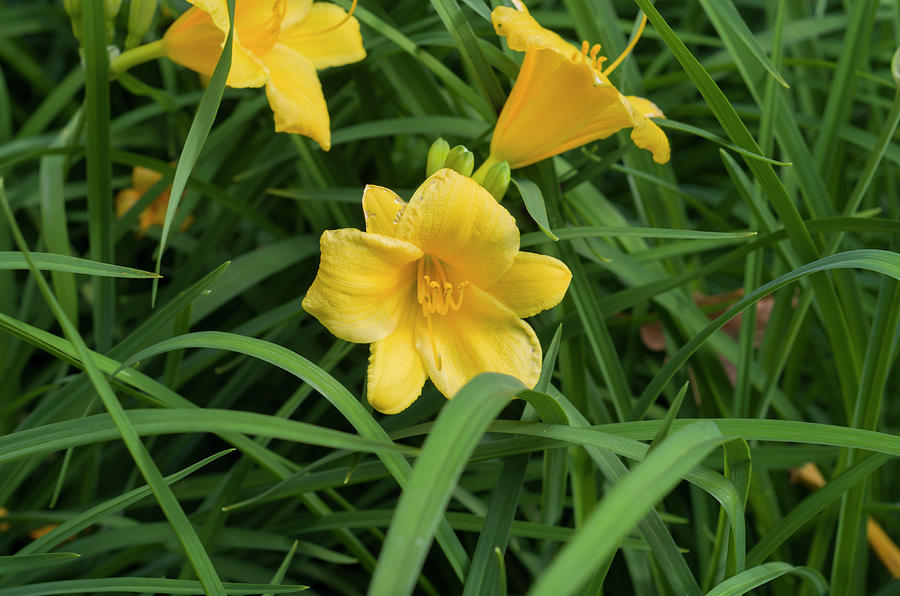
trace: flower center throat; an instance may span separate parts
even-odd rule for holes
[[[449,282],[445,271],[439,260],[426,255],[418,261],[417,284],[417,300],[420,305],[428,326],[428,334],[434,359],[438,370],[442,370],[442,360],[435,341],[431,314],[445,315],[451,311],[459,311],[462,305],[465,288],[471,283],[467,280],[455,285]]]

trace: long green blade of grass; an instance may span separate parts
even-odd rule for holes
[[[647,0],[636,0],[706,100],[714,114],[733,142],[756,154],[763,153],[725,96],[704,68],[672,30],[655,7]],[[858,386],[858,372],[861,359],[854,346],[844,341],[850,334],[834,288],[826,276],[815,275],[810,278],[822,311],[822,319],[835,352],[846,408]],[[770,165],[751,159],[745,159],[746,163],[770,199],[798,254],[805,261],[810,262],[818,258],[819,252],[805,224],[785,188]]]
[[[188,580],[134,577],[118,578],[111,577],[79,580],[64,580],[56,582],[37,583],[27,586],[8,588],[0,588],[0,596],[49,596],[58,594],[123,592],[132,593],[183,594],[189,595],[202,593],[204,587],[200,582]],[[245,595],[276,591],[280,593],[294,593],[306,590],[308,586],[240,583],[224,583],[223,588],[229,595]]]
[[[72,257],[68,228],[64,191],[65,158],[61,156],[48,156],[41,159],[39,173],[41,215],[47,251],[65,257]],[[50,275],[54,288],[67,315],[71,320],[76,320],[78,313],[78,299],[74,277],[59,269]],[[83,111],[79,111],[59,134],[53,145],[64,146],[72,143],[74,135],[81,123]]]
[[[487,425],[514,396],[526,389],[518,380],[503,375],[485,374],[467,384],[441,412],[434,430],[426,440],[398,506],[379,557],[379,563],[368,590],[369,595],[401,596],[412,592],[416,578],[423,563],[439,521],[465,464]]]
[[[639,465],[609,491],[589,517],[584,528],[568,543],[541,576],[528,593],[536,596],[573,593],[595,567],[615,552],[619,542],[638,522],[688,471],[724,440],[718,429],[709,422],[697,422],[671,435]]]
[[[89,260],[52,253],[39,253],[31,252],[31,259],[39,270],[45,270],[106,277],[112,277],[138,279],[157,278],[157,274],[132,268],[103,263],[99,263]],[[23,253],[10,251],[0,251],[0,270],[29,270],[29,265]]]
[[[43,295],[69,340],[78,352],[86,371],[104,404],[116,424],[117,429],[138,467],[153,490],[155,496],[174,529],[205,590],[212,594],[225,594],[225,590],[206,552],[183,510],[163,478],[149,453],[125,415],[122,407],[107,381],[97,368],[86,345],[73,324],[69,321],[43,277],[30,258],[30,254],[10,208],[0,179],[0,201],[19,248],[29,262],[32,273]]]
[[[270,363],[287,371],[310,384],[337,408],[363,437],[378,440],[389,440],[388,435],[372,416],[347,389],[326,372],[301,356],[281,346],[255,338],[220,332],[199,332],[188,334],[160,342],[134,355],[129,361],[141,360],[150,356],[172,350],[196,347],[219,349],[242,353]],[[469,559],[445,521],[438,529],[438,539],[461,580]],[[411,468],[402,455],[384,452],[379,457],[401,486],[405,486]]]
[[[122,411],[137,434],[165,434],[169,432],[237,432],[298,441],[309,444],[341,449],[379,453],[416,452],[413,448],[396,445],[388,441],[373,440],[347,433],[303,423],[250,412],[238,412],[206,408],[198,410],[180,409]],[[116,429],[112,421],[102,414],[86,418],[56,423],[4,436],[0,441],[0,461],[9,461],[47,453],[68,447],[116,439]],[[54,433],[54,440],[46,440],[47,433]]]
[[[145,485],[93,507],[57,526],[47,533],[31,542],[19,551],[18,555],[22,555],[45,552],[106,516],[116,513],[152,494],[150,487]],[[210,463],[234,451],[233,449],[228,449],[212,455],[176,473],[165,477],[165,481],[170,484],[174,483],[186,477]]]
[[[231,66],[234,31],[234,0],[227,0],[229,19],[229,29],[218,61],[199,105],[177,164],[156,258],[155,273],[159,274],[167,239],[179,204],[191,171],[199,157],[214,121],[220,105]],[[154,281],[151,303],[155,304],[157,285]]]
[[[705,596],[740,596],[760,586],[786,574],[796,574],[814,586],[818,594],[826,594],[828,587],[824,577],[814,569],[806,567],[797,567],[784,563],[775,563],[764,564],[742,572],[724,581],[708,592]]]
[[[8,574],[38,568],[66,563],[78,558],[80,555],[76,553],[70,553],[63,552],[59,553],[50,553],[30,555],[0,556],[0,574]]]
[[[114,261],[113,227],[113,209],[111,185],[110,143],[109,59],[107,51],[104,3],[90,2],[83,6],[85,77],[85,112],[87,145],[86,149],[90,251],[91,260],[110,263]],[[99,351],[104,352],[112,345],[116,306],[115,301],[115,285],[111,279],[97,278],[93,281],[94,301],[93,306],[94,340]]]
[[[640,418],[675,372],[700,346],[708,338],[726,322],[747,306],[772,292],[805,276],[830,269],[847,268],[862,268],[900,279],[900,255],[886,251],[868,250],[859,250],[840,253],[805,265],[766,284],[746,296],[736,303],[701,332],[693,337],[663,368],[654,378],[644,391],[632,411],[632,418]]]

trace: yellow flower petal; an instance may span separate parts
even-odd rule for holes
[[[267,97],[274,114],[276,131],[301,134],[310,137],[326,151],[330,149],[331,141],[329,116],[325,99],[315,69],[310,61],[294,50],[278,42],[263,58],[269,78],[266,88]]]
[[[415,347],[414,326],[419,309],[413,287],[405,298],[404,311],[395,330],[385,338],[371,344],[369,364],[367,376],[367,399],[375,409],[385,414],[395,414],[405,409],[416,400],[421,393],[426,377],[425,369]]]
[[[145,191],[132,188],[126,188],[119,191],[115,197],[115,209],[117,218],[123,217],[134,204],[138,202]]]
[[[313,0],[287,0],[285,14],[282,23],[282,31],[296,25],[305,19],[309,12],[313,4]]]
[[[141,192],[142,193],[150,188],[162,178],[162,174],[155,170],[141,166],[134,166],[132,174],[132,188]]]
[[[220,16],[213,17],[199,7],[199,1],[197,6],[193,7],[180,16],[169,28],[164,35],[166,54],[170,59],[179,64],[206,76],[210,76],[214,70],[222,50],[228,26],[227,10],[225,13],[224,30],[219,27]],[[240,43],[236,37],[233,41],[232,63],[226,83],[232,87],[259,87],[266,83],[266,76],[261,62]],[[214,1],[206,4],[216,4]]]
[[[324,232],[320,241],[321,257],[318,273],[302,304],[303,308],[317,319],[336,336],[351,342],[367,343],[383,339],[396,329],[411,288],[415,288],[416,261],[422,256],[422,252],[412,244],[377,234],[367,234],[355,229],[342,229]]]
[[[589,142],[583,138],[591,136],[585,131],[592,121],[619,97],[618,91],[611,85],[600,83],[595,70],[585,62],[568,60],[556,51],[545,49],[534,49],[527,52],[515,84],[496,124],[491,143],[491,155],[499,161],[508,161],[511,168],[520,168]]]
[[[571,279],[571,273],[564,263],[550,256],[526,252],[519,252],[511,268],[497,284],[487,290],[493,296],[521,317],[529,317],[554,306],[562,300]]]
[[[167,196],[165,202],[161,209],[157,204],[159,199],[155,200],[152,204],[142,211],[139,217],[139,228],[142,233],[154,226],[163,226],[165,219],[165,211],[168,205],[168,198]]]
[[[628,95],[627,99],[636,115],[632,122],[633,129],[630,136],[633,142],[639,147],[647,150],[652,153],[654,161],[658,163],[667,163],[670,158],[670,148],[667,137],[661,128],[650,119],[651,117],[664,118],[664,114],[654,103],[644,98]]]
[[[209,15],[217,28],[223,32],[227,32],[229,25],[229,20],[227,0],[188,0],[188,2],[201,11]]]
[[[140,198],[154,185],[162,178],[162,174],[155,170],[139,166],[134,166],[132,176],[132,187],[121,190],[115,197],[115,208],[117,217],[122,218]],[[139,218],[140,235],[153,226],[163,226],[166,211],[170,198],[171,187],[165,189],[140,213]],[[189,228],[193,221],[193,216],[187,216],[180,229],[183,231]]]
[[[522,52],[533,49],[552,49],[570,60],[575,55],[581,55],[580,51],[554,32],[543,27],[525,10],[518,10],[507,7],[501,6],[494,9],[490,15],[497,34],[506,37],[508,46],[513,50]]]
[[[661,128],[652,121],[650,117],[664,117],[662,111],[652,102],[644,98],[619,94],[617,100],[599,113],[595,117],[583,130],[581,135],[571,140],[572,148],[597,139],[604,139],[628,127],[632,127],[631,139],[638,147],[652,151],[654,162],[665,163],[670,159],[670,150],[667,138]]]
[[[276,42],[282,26],[282,21],[286,11],[286,0],[247,0],[236,2],[235,13],[235,27],[238,38],[242,46],[246,48],[255,55],[260,56],[268,52]]]
[[[244,0],[235,2],[235,25],[236,35],[240,40],[242,46],[252,52],[258,54],[265,53],[274,44],[282,25],[282,20],[286,11],[287,0]],[[229,18],[226,0],[189,0],[195,8],[208,14],[215,27],[225,35],[229,28]],[[223,34],[222,43],[226,39]]]
[[[665,118],[665,116],[661,109],[654,103],[648,99],[636,96],[627,96],[626,98],[637,113],[649,118]]]
[[[315,2],[302,17],[298,18],[298,14],[302,11],[302,6],[298,7],[293,14],[289,11],[281,30],[279,42],[289,46],[312,61],[316,69],[321,69],[348,64],[362,60],[366,56],[358,22],[355,17],[347,18],[346,10],[334,4],[323,2]]]
[[[500,279],[510,268],[518,251],[519,235],[514,218],[485,190],[471,179],[449,169],[441,169],[425,181],[416,192],[404,211],[397,229],[397,238],[413,243],[425,252],[450,266],[467,281],[482,287],[490,287]]]
[[[426,318],[420,314],[416,323],[416,346],[429,377],[441,393],[450,398],[467,382],[480,373],[495,372],[513,375],[529,387],[535,386],[540,374],[542,350],[534,331],[512,311],[478,287],[467,287],[461,310],[442,316],[432,314],[430,330]],[[441,368],[438,370],[431,344],[432,338],[441,360]]]
[[[374,185],[367,185],[364,190],[362,203],[366,226],[366,232],[394,237],[402,214],[408,204],[390,189]]]

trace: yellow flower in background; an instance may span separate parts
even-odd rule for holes
[[[232,63],[227,82],[230,87],[259,87],[265,85],[268,99],[274,114],[276,131],[300,134],[312,138],[325,150],[331,149],[330,123],[326,103],[316,70],[361,61],[366,56],[357,20],[335,4],[305,0],[236,0]],[[170,59],[203,75],[211,76],[222,50],[229,26],[229,20],[226,0],[191,0],[193,6],[173,23],[164,36],[165,53]]]
[[[507,7],[496,7],[491,14],[496,33],[506,38],[510,49],[526,53],[517,79],[495,127],[492,139],[489,163],[507,161],[511,168],[520,168],[596,140],[606,138],[625,128],[632,127],[631,138],[637,146],[651,151],[654,161],[665,164],[670,158],[669,144],[665,134],[650,118],[665,116],[656,105],[644,98],[622,95],[607,77],[630,51],[640,34],[635,37],[620,57],[606,69],[601,68],[606,58],[599,55],[600,47],[583,42],[581,49],[574,47],[554,32],[540,26],[523,5],[517,2],[518,10]]]
[[[140,198],[154,185],[162,178],[162,174],[154,170],[140,166],[135,166],[132,175],[132,187],[121,190],[115,197],[115,208],[117,217],[122,218]],[[142,211],[139,217],[139,236],[143,236],[149,228],[155,225],[160,227],[164,225],[166,211],[169,203],[171,187],[168,187],[147,207]],[[188,229],[195,219],[192,215],[185,219],[180,229],[182,231]]]
[[[408,204],[389,189],[367,185],[362,200],[367,230],[345,229],[326,231],[321,238],[321,259],[318,273],[301,305],[338,338],[360,343],[371,343],[366,396],[375,409],[388,414],[400,412],[419,397],[427,375],[443,395],[450,398],[468,381],[484,371],[510,374],[532,388],[540,376],[542,349],[533,329],[521,319],[557,305],[564,295],[572,275],[563,263],[549,256],[519,251],[519,233],[513,217],[489,193],[471,179],[449,169],[440,169],[420,186]]]

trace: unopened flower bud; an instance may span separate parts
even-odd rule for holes
[[[484,181],[480,183],[498,202],[503,200],[511,179],[510,168],[507,162],[503,161],[495,164],[489,169],[484,177]]]
[[[107,20],[111,20],[115,19],[117,15],[121,5],[121,0],[104,0],[105,4],[104,9]]]
[[[125,43],[125,48],[129,49],[140,44],[143,38],[149,29],[156,11],[157,5],[157,0],[132,0],[130,4],[128,19],[128,31]]]
[[[82,0],[63,0],[64,8],[70,19],[74,36],[80,43],[83,37],[82,32]]]
[[[75,19],[80,19],[82,15],[82,0],[63,0],[64,9],[70,18]]]
[[[104,10],[106,25],[106,35],[107,43],[110,44],[114,41],[115,33],[115,21],[121,5],[121,0],[104,0]]]
[[[428,153],[426,165],[426,177],[431,176],[439,170],[444,167],[445,162],[450,151],[450,147],[448,142],[442,138],[438,138],[431,146]]]
[[[474,154],[465,147],[461,145],[456,145],[449,153],[444,163],[444,167],[452,169],[467,177],[471,176],[474,166]]]

